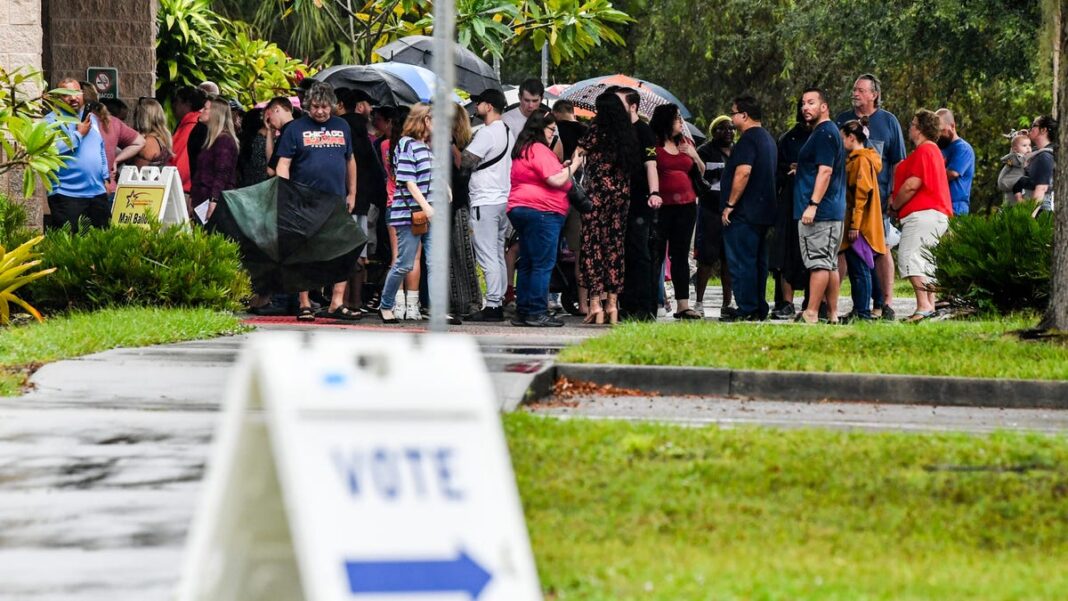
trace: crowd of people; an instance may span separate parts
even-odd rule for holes
[[[211,217],[224,191],[280,177],[323,191],[328,202],[342,202],[369,238],[350,278],[318,291],[257,290],[249,310],[258,313],[294,314],[304,322],[321,317],[352,321],[374,313],[385,323],[422,319],[425,310],[437,211],[452,211],[449,321],[502,322],[514,302],[514,326],[559,327],[560,291],[550,292],[552,280],[573,288],[574,310],[592,324],[613,324],[622,319],[654,320],[662,310],[680,320],[702,320],[709,279],[718,274],[722,288],[721,321],[793,320],[809,323],[896,318],[891,306],[895,268],[914,288],[917,306],[909,322],[934,316],[936,287],[930,249],[948,229],[949,218],[969,212],[976,154],[959,133],[951,110],[914,110],[904,132],[896,116],[882,108],[880,80],[864,73],[854,83],[851,108],[833,117],[826,91],[811,87],[797,101],[797,123],[777,139],[762,125],[764,109],[752,95],[734,97],[727,113],[712,120],[704,144],[695,144],[675,103],[656,106],[647,120],[640,115],[642,97],[636,89],[609,86],[596,99],[591,121],[579,122],[573,103],[561,99],[548,109],[542,82],[530,78],[519,87],[519,105],[509,111],[503,92],[492,88],[471,97],[469,112],[457,107],[451,129],[451,181],[433,182],[430,105],[382,106],[364,91],[315,82],[301,88],[298,107],[286,96],[249,110],[222,98],[212,82],[180,89],[170,101],[176,126],[171,132],[163,105],[156,98],[141,98],[130,112],[121,101],[98,102],[90,85],[67,78],[57,85],[70,91],[66,104],[46,117],[53,121],[67,112],[60,151],[71,157],[48,198],[52,225],[107,227],[119,166],[177,166],[190,213]],[[1055,119],[1041,115],[1027,131],[1013,132],[998,183],[1007,203],[1033,202],[1036,212],[1053,210]],[[839,289],[843,277],[849,278],[853,310],[839,316]],[[448,186],[449,207],[435,206],[431,189]],[[766,302],[769,271],[774,283],[774,303]],[[664,281],[672,282],[675,306],[670,308]],[[793,302],[798,291],[805,295],[799,312]]]

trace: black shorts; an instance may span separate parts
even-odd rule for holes
[[[722,230],[722,214],[702,203],[698,208],[695,236],[695,257],[698,263],[705,265],[714,265],[725,259]]]

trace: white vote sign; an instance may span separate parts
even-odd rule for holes
[[[296,332],[254,335],[240,360],[226,397],[223,421],[208,471],[205,495],[191,532],[178,601],[306,600],[311,601],[534,601],[542,597],[491,384],[474,340],[462,336],[377,333],[304,335]]]

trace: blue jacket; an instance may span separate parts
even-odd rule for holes
[[[105,181],[109,178],[109,172],[104,143],[98,119],[95,115],[91,115],[92,125],[89,131],[83,136],[77,132],[77,123],[63,123],[59,126],[69,137],[71,143],[61,137],[56,140],[56,148],[61,155],[67,158],[67,165],[59,170],[57,174],[59,181],[50,194],[81,198],[92,198],[106,193]],[[45,116],[45,120],[50,123],[56,122],[59,115],[54,111]]]

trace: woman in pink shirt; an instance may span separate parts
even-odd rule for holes
[[[556,258],[560,235],[569,207],[567,192],[571,188],[570,178],[573,172],[582,166],[582,156],[562,164],[549,147],[549,140],[555,137],[557,127],[552,113],[537,111],[529,117],[524,128],[518,135],[512,154],[511,189],[508,200],[507,214],[519,237],[519,258],[517,264],[517,316],[511,323],[517,326],[540,327],[560,327],[564,322],[547,314],[547,301],[550,277]]]

